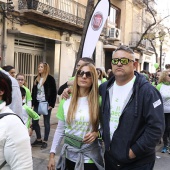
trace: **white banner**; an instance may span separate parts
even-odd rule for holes
[[[92,14],[91,20],[90,20],[88,28],[86,34],[82,52],[82,57],[88,57],[92,58],[93,53],[100,35],[107,19],[109,14],[110,6],[110,1],[108,0],[99,0],[99,1],[96,5]]]

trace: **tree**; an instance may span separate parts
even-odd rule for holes
[[[146,26],[144,32],[142,33],[140,38],[138,42],[134,48],[136,51],[143,40],[148,40],[150,43],[154,51],[156,59],[156,62],[158,62],[158,54],[155,45],[156,38],[157,39],[161,40],[167,33],[170,33],[170,28],[163,26],[163,21],[170,16],[170,15],[164,16],[166,17],[160,18],[159,16],[155,15],[155,12],[152,6],[153,0],[144,0],[143,2],[148,13],[151,17],[151,18],[149,22],[147,22],[143,20],[143,24],[144,22]]]

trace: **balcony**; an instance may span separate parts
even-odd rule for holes
[[[130,40],[129,45],[131,48],[135,48],[139,41],[142,34],[138,32],[131,32],[130,35]],[[142,40],[138,47],[138,49],[143,50],[145,50],[146,46],[146,40]]]
[[[52,0],[34,0],[36,1],[28,0],[18,0],[18,8],[20,13],[20,17],[29,21],[46,26],[49,26],[58,29],[62,30],[60,29],[66,30],[77,33],[82,34],[86,10],[86,6],[83,5],[77,2],[70,0],[64,0],[66,1],[60,0],[56,1]]]
[[[142,8],[146,7],[145,0],[133,0],[133,4],[134,4],[140,8]]]
[[[146,53],[148,53],[150,55],[154,54],[155,52],[149,40],[146,40]],[[153,40],[153,45],[156,46],[156,42],[154,41]]]

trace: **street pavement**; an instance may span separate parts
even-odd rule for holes
[[[56,114],[58,106],[58,104],[57,103],[55,107],[52,111],[51,120],[51,129],[49,137],[48,146],[46,149],[42,150],[41,151],[40,147],[34,147],[32,148],[33,160],[33,170],[47,170],[47,167],[49,158],[49,154],[53,138],[54,133],[57,126],[57,121]],[[163,144],[159,144],[158,146],[157,144],[156,151],[157,151],[156,154],[157,158],[156,159],[154,170],[170,170],[170,154],[166,153],[161,153],[162,145]],[[44,133],[44,128],[42,116],[40,120],[40,125],[42,134],[42,138]],[[56,161],[57,161],[62,147],[62,143],[59,149],[56,154]],[[34,132],[31,138],[31,142],[33,142],[36,138],[35,134]]]

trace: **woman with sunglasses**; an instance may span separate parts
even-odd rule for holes
[[[37,112],[40,116],[40,114],[38,111],[38,107],[40,102],[45,101],[49,102],[48,103],[48,113],[47,115],[43,115],[44,120],[45,132],[44,136],[44,140],[42,141],[40,128],[39,124],[39,120],[33,120],[33,124],[32,126],[36,133],[37,138],[32,144],[33,148],[35,146],[41,146],[41,149],[45,149],[47,147],[47,143],[50,131],[50,120],[52,108],[54,108],[55,105],[57,92],[56,87],[55,79],[50,75],[49,74],[49,65],[46,63],[41,62],[38,67],[38,73],[36,77],[35,78],[32,90],[32,106],[34,107],[34,111]]]
[[[170,150],[167,149],[170,147],[170,142],[168,143],[169,140],[168,139],[170,136],[170,70],[166,70],[162,72],[159,78],[158,85],[155,87],[160,91],[163,101],[164,110],[165,124],[165,129],[164,133],[163,138],[164,147],[163,147],[161,152],[164,153],[166,153],[168,151],[170,154]]]
[[[8,106],[11,103],[12,99],[12,85],[11,81],[8,76],[1,72],[0,73],[0,169],[5,170],[32,170],[33,168],[32,160],[32,156],[30,144],[30,138],[26,127],[19,117],[16,115],[14,113]],[[10,115],[2,116],[7,113],[12,114]]]
[[[16,78],[20,87],[23,87],[25,89],[26,93],[25,101],[23,101],[25,104],[31,108],[32,104],[32,99],[30,90],[26,87],[26,82],[25,75],[22,73],[18,73],[16,76]]]
[[[50,153],[50,158],[48,166],[48,170],[52,170],[56,169],[55,166],[55,159],[54,159],[57,148],[58,149],[62,139],[64,136],[64,143],[59,160],[57,166],[57,170],[65,170],[65,167],[68,170],[72,170],[76,167],[77,170],[104,170],[103,159],[101,153],[101,147],[99,146],[97,136],[98,138],[99,114],[99,104],[98,99],[99,101],[98,90],[98,78],[96,70],[94,66],[89,63],[85,63],[79,68],[76,74],[72,90],[72,94],[70,98],[66,100],[62,100],[60,103],[57,114],[58,121],[58,125],[54,136],[52,145]],[[64,159],[64,155],[66,155],[66,160]]]

